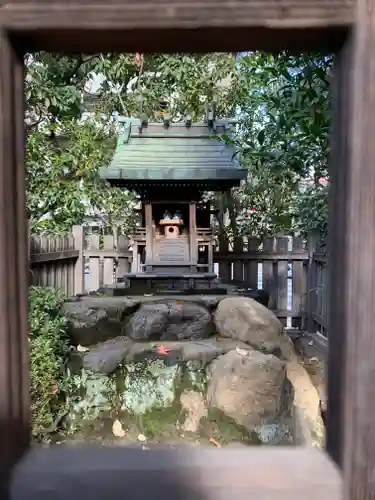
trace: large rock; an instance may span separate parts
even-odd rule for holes
[[[84,303],[88,306],[95,309],[100,308],[104,309],[109,312],[110,315],[125,315],[130,314],[136,310],[139,307],[140,301],[138,297],[121,297],[99,296],[94,296],[88,295],[80,298],[80,301]]]
[[[127,315],[131,313],[138,306],[137,302],[127,298],[97,297],[89,297],[76,301],[69,301],[65,303],[62,308],[62,313],[68,317],[68,331],[70,335],[72,344],[86,346],[98,343],[117,336],[121,336],[123,322]]]
[[[142,304],[130,319],[127,324],[125,330],[126,335],[133,339],[140,340],[178,340],[189,339],[194,340],[208,338],[213,332],[213,325],[211,319],[211,313],[202,305],[191,301],[175,300],[166,300],[162,302],[153,302]]]
[[[216,310],[214,318],[217,333],[222,336],[243,341],[255,348],[270,352],[280,351],[280,343],[283,330],[282,325],[274,314],[268,309],[254,299],[243,297],[231,297],[225,299],[220,302]]]
[[[123,337],[120,337],[115,339],[111,339],[98,345],[91,349],[83,355],[83,367],[87,370],[96,373],[108,374],[113,373],[126,357],[130,349],[130,340]]]
[[[288,405],[286,369],[284,362],[272,355],[262,353],[254,350],[243,351],[234,350],[217,358],[208,366],[208,374],[209,378],[207,390],[207,401],[210,406],[218,408],[238,423],[250,430],[269,424],[275,423]]]

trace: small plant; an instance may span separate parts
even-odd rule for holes
[[[41,441],[47,439],[48,433],[54,429],[55,423],[65,410],[65,399],[67,388],[67,381],[64,371],[64,362],[69,351],[69,340],[67,334],[67,321],[60,312],[64,297],[52,288],[40,287],[31,287],[29,291],[29,348],[30,370],[31,409],[32,417],[32,432],[34,439]]]

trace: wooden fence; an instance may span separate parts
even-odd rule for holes
[[[266,239],[262,242],[254,238],[236,241],[232,249],[227,241],[222,241],[214,254],[215,270],[223,281],[237,280],[246,282],[249,286],[266,289],[270,294],[270,307],[285,326],[298,328],[327,335],[327,258],[322,248],[307,248],[302,238],[279,237]],[[83,227],[75,226],[71,234],[64,236],[41,237],[31,235],[30,240],[30,252],[31,284],[51,286],[61,290],[68,295],[80,294],[95,290],[102,286],[113,285],[118,277],[131,270],[132,252],[129,248],[129,240],[121,235],[117,238],[112,235],[87,234]]]
[[[326,248],[317,244],[310,250],[310,261],[308,267],[308,293],[306,310],[307,312],[306,318],[307,322],[304,329],[313,333],[318,332],[328,339],[328,294],[329,290],[328,271],[328,257]]]

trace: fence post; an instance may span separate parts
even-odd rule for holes
[[[219,279],[223,281],[224,283],[232,279],[232,261],[225,259],[220,259],[218,265],[219,263]],[[229,240],[225,234],[219,236],[219,253],[229,255]]]
[[[308,259],[307,282],[306,319],[306,328],[308,333],[315,333],[315,323],[313,315],[316,311],[316,297],[317,293],[316,288],[317,283],[316,278],[316,264],[314,258],[318,239],[315,235],[311,235],[308,240]]]
[[[114,269],[115,259],[113,256],[107,258],[104,253],[103,272],[103,286],[114,286],[114,273],[115,273]],[[107,250],[113,253],[116,249],[116,244],[115,235],[104,235],[104,246],[103,251]]]
[[[281,317],[279,318],[283,326],[289,326],[288,321],[289,314],[288,309],[288,260],[277,260],[276,282],[277,286],[276,305],[276,309],[278,310]],[[289,238],[282,236],[280,237],[276,237],[276,253],[283,254],[283,255],[288,254]]]
[[[74,295],[81,294],[85,293],[85,265],[83,252],[84,252],[84,226],[73,226],[72,233],[74,238],[74,242],[75,250],[79,250],[79,255],[75,263],[74,270],[74,290],[73,288]]]
[[[240,260],[236,259],[235,261],[234,259],[233,270],[233,279],[236,280],[243,281],[244,279],[244,269],[243,260]],[[243,254],[243,238],[239,237],[235,237],[234,239],[233,246],[233,252],[237,254]]]
[[[308,293],[307,278],[307,268],[306,263],[300,260],[292,260],[292,309],[293,313],[292,320],[292,327],[298,326],[299,329],[303,328],[303,317],[305,308],[306,294]],[[292,252],[305,252],[304,240],[300,237],[294,237],[292,240],[293,247],[292,248]],[[296,321],[294,316],[299,316],[301,320]]]

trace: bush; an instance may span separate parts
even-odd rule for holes
[[[67,334],[67,321],[60,312],[64,297],[51,288],[39,287],[31,287],[29,291],[29,330],[30,372],[32,427],[32,432],[34,439],[43,440],[48,436],[48,431],[52,430],[55,422],[61,413],[65,411],[65,405],[67,382],[64,372],[64,363],[69,351],[69,340]]]

